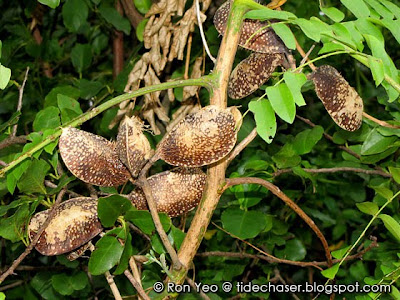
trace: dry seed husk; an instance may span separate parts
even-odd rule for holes
[[[38,252],[47,256],[63,254],[72,251],[88,242],[102,231],[102,227],[97,215],[97,200],[92,198],[83,197],[79,197],[65,201],[55,208],[56,213],[45,230],[42,233],[35,247]],[[32,240],[36,233],[48,217],[50,210],[45,210],[34,215],[31,220],[28,229],[30,239]]]
[[[175,217],[190,211],[196,207],[201,200],[205,186],[206,180],[206,174],[198,168],[175,168],[175,169],[157,174],[152,176],[147,179],[151,189],[152,193],[158,212],[165,212],[171,217]],[[148,210],[146,198],[142,190],[138,188],[128,196],[138,210]]]
[[[158,151],[159,157],[171,165],[189,167],[197,167],[207,165],[217,161],[223,158],[231,151],[235,144],[241,120],[241,115],[237,108],[233,107],[222,109],[216,106],[212,105],[206,107],[195,113],[187,115],[184,119],[171,129],[160,143],[158,147]]]
[[[268,28],[269,23],[265,21],[246,19],[243,22],[239,41],[239,45],[244,48],[255,52],[264,53],[286,53],[286,47],[270,26]],[[214,15],[214,24],[219,34],[223,35],[225,31],[228,17],[231,5],[229,0],[221,5]],[[252,35],[257,32],[258,34]]]
[[[229,79],[228,92],[229,97],[233,99],[240,99],[249,95],[258,89],[262,84],[268,80],[276,68],[283,63],[284,55],[278,53],[274,54],[252,53],[250,56],[239,63],[232,72]]]
[[[102,137],[74,128],[70,127],[63,129],[59,142],[59,147],[62,159],[67,167],[73,175],[85,182],[100,186],[116,186],[125,183],[130,177],[130,173],[120,160],[116,151],[116,145]]]
[[[317,95],[336,124],[347,131],[354,131],[360,128],[362,123],[363,101],[354,88],[349,85],[349,84],[334,67],[328,65],[324,65],[319,67],[311,74],[310,78],[314,82]]]
[[[142,131],[143,127],[143,122],[139,118],[135,117],[130,118],[126,117],[121,123],[118,134],[117,139],[116,146],[116,150],[122,163],[126,166],[134,177],[138,176],[140,171],[146,162],[152,154],[151,145]]]

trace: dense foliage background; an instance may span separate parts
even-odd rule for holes
[[[195,258],[193,271],[188,273],[196,282],[220,284],[224,281],[295,283],[316,282],[322,285],[329,278],[335,278],[335,283],[390,283],[393,287],[391,295],[380,295],[381,299],[400,299],[397,280],[400,275],[400,217],[397,193],[400,182],[399,140],[400,129],[384,127],[366,119],[356,132],[346,132],[335,125],[314,93],[312,82],[306,81],[301,90],[307,105],[296,108],[298,117],[290,124],[277,117],[277,132],[271,143],[258,136],[229,166],[226,177],[254,176],[273,182],[303,209],[315,222],[327,239],[330,249],[338,260],[362,236],[351,255],[356,254],[374,243],[362,257],[356,257],[323,273],[315,268],[268,262],[256,257],[230,257],[229,253],[260,254],[251,244],[276,257],[294,261],[325,262],[325,254],[320,242],[307,225],[277,197],[258,185],[243,185],[230,188],[222,196],[198,253],[214,251],[227,252],[219,256],[209,253]],[[120,14],[114,1],[100,0],[34,1],[0,1],[0,88],[0,161],[4,166],[57,131],[60,126],[114,97],[124,93],[129,74],[139,59],[149,51],[142,44],[146,21],[144,16],[151,6],[151,1],[134,0],[136,21]],[[300,44],[306,51],[315,43],[311,58],[344,49],[331,42],[332,38],[320,34],[328,26],[339,42],[370,57],[370,69],[349,54],[332,55],[315,62],[316,66],[327,63],[339,70],[364,100],[364,110],[371,115],[394,125],[400,125],[399,92],[382,78],[388,74],[399,85],[400,10],[398,1],[371,0],[345,1],[289,1],[281,8],[312,23],[291,23],[290,28]],[[122,274],[130,255],[148,255],[151,263],[141,264],[143,289],[151,288],[154,282],[164,280],[168,268],[160,255],[165,252],[156,234],[149,213],[121,210],[105,222],[126,240],[125,248],[118,243],[105,241],[108,250],[97,254],[70,262],[63,256],[45,257],[33,250],[14,273],[0,285],[0,299],[52,299],[75,298],[105,299],[112,296],[103,272],[111,269],[122,296],[136,295],[136,291]],[[50,207],[63,187],[81,195],[92,195],[93,190],[66,170],[60,158],[56,140],[20,163],[0,179],[0,233],[1,241],[0,268],[3,272],[25,249],[29,242],[26,232],[30,217],[36,212]],[[191,35],[189,69],[185,68],[186,48],[183,59],[173,58],[157,76],[161,82],[182,77],[195,68],[196,59],[205,55],[197,25]],[[209,94],[204,88],[185,98],[182,88],[175,88],[175,101],[170,102],[164,92],[159,97],[169,118],[182,105],[209,105]],[[80,128],[114,140],[118,126],[108,127],[120,108],[116,106],[85,122]],[[170,221],[165,215],[163,220],[175,247],[179,248],[194,212]],[[220,40],[212,22],[212,16],[222,1],[210,3],[203,26],[212,55],[217,56]],[[150,128],[146,134],[153,146],[161,139],[168,123],[157,114],[153,125],[146,116]],[[243,298],[310,299],[310,294],[242,294]],[[229,100],[228,105],[238,105],[242,113],[247,111],[249,102],[254,101],[264,94],[265,86],[254,94],[242,100]],[[256,125],[254,115],[247,112],[239,136],[239,141],[246,137]],[[146,100],[138,97],[134,111],[143,117]],[[200,73],[208,74],[213,67],[211,60],[204,58]],[[100,195],[121,192],[121,188],[94,188]],[[345,299],[372,299],[378,295],[348,294]],[[258,114],[257,125],[261,128],[275,122],[274,118],[265,120]],[[152,174],[171,167],[159,161],[151,170]],[[278,82],[283,73],[279,69],[267,85],[271,86]],[[294,44],[291,35],[284,31],[281,36],[288,46]],[[236,56],[237,63],[248,55],[249,51],[239,50]],[[221,292],[207,295],[212,299],[227,298],[227,294]],[[21,89],[23,94],[22,110],[16,109]],[[182,295],[178,298],[189,299],[199,297],[196,293]],[[340,9],[322,13],[320,6]],[[128,221],[144,234],[129,230]],[[178,24],[181,17],[174,15],[171,24]],[[279,116],[287,107],[273,108]],[[28,66],[29,70],[25,87],[21,88]],[[127,194],[132,188],[129,183],[122,191]],[[185,10],[192,8],[192,1],[187,1]],[[303,58],[294,50],[298,64]],[[155,126],[160,130],[160,134],[152,136]],[[103,203],[105,212],[113,208]],[[115,57],[123,61],[122,70]],[[114,196],[120,204],[125,198]],[[11,79],[8,83],[8,68],[11,69]],[[14,124],[19,124],[13,139]],[[328,295],[320,295],[319,299],[329,299]],[[312,72],[305,67],[305,74]]]

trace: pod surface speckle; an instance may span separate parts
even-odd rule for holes
[[[130,173],[120,160],[116,151],[116,145],[102,137],[76,128],[68,127],[63,130],[59,142],[59,147],[62,159],[67,167],[73,175],[85,182],[100,186],[116,186],[124,183],[130,178]]]
[[[258,89],[262,84],[268,80],[276,68],[278,66],[282,64],[283,60],[283,54],[278,54],[252,53],[249,57],[240,62],[231,73],[228,86],[228,94],[231,99],[240,99],[249,95]]]
[[[206,175],[200,168],[175,168],[175,169],[154,175],[148,178],[148,182],[151,188],[154,200],[155,200],[158,212],[165,212],[171,217],[175,217],[192,210],[197,206],[201,199],[205,187],[206,179]],[[147,210],[147,202],[142,190],[138,188],[134,192],[130,194],[130,198],[138,210]]]
[[[190,167],[197,167],[207,165],[217,161],[226,156],[232,149],[236,143],[237,127],[238,122],[237,118],[241,115],[236,108],[231,107],[225,110],[213,105],[210,105],[193,114],[188,115],[169,132],[158,146],[159,155],[163,160],[172,165]],[[236,109],[235,113],[231,113],[232,109]]]
[[[310,78],[314,82],[317,95],[336,124],[347,131],[354,131],[360,128],[362,123],[363,101],[354,88],[349,85],[349,84],[334,67],[328,65],[324,65],[319,67],[311,74]]]
[[[97,215],[97,200],[92,198],[82,197],[78,197],[66,201],[60,204],[56,209],[56,213],[48,226],[41,235],[38,242],[35,247],[37,251],[44,255],[50,256],[53,255],[58,255],[69,252],[81,246],[86,243],[102,231],[102,227]],[[31,220],[28,228],[29,232],[29,236],[32,240],[33,237],[48,217],[49,210],[45,210],[34,215]]]

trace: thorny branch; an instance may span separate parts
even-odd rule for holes
[[[325,237],[318,227],[317,227],[312,219],[294,202],[275,185],[267,181],[260,178],[250,177],[245,177],[241,178],[232,178],[226,179],[226,185],[224,186],[224,190],[229,187],[234,185],[254,183],[252,184],[258,184],[263,186],[269,190],[276,196],[286,203],[290,208],[304,220],[315,233],[317,235],[321,242],[325,251],[325,255],[327,259],[329,267],[332,265],[332,259],[328,243]]]

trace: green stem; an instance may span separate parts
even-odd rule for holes
[[[66,123],[53,134],[49,136],[43,141],[21,155],[16,159],[8,164],[7,166],[0,170],[0,178],[4,176],[7,172],[32,155],[57,139],[62,134],[62,128],[69,127],[75,127],[80,125],[98,115],[108,109],[124,101],[150,93],[173,88],[188,86],[198,86],[205,87],[210,90],[215,79],[213,74],[196,79],[192,79],[172,81],[146,87],[137,90],[133,92],[124,94],[111,99],[97,107]]]
[[[356,241],[346,253],[339,263],[338,262],[338,267],[340,267],[345,260],[350,254],[352,251],[357,245],[365,235],[365,234],[369,228],[372,224],[377,218],[386,206],[392,202],[399,194],[400,196],[400,191],[393,196],[389,199],[387,201],[373,216],[358,238]]]
[[[338,41],[334,41],[337,43],[345,47],[345,48],[351,56],[369,68],[370,68],[370,66],[368,60],[369,55],[366,54],[361,52],[355,51],[346,45]],[[384,78],[386,82],[390,84],[396,91],[400,93],[400,84],[398,83],[390,76],[385,72],[384,74]]]

